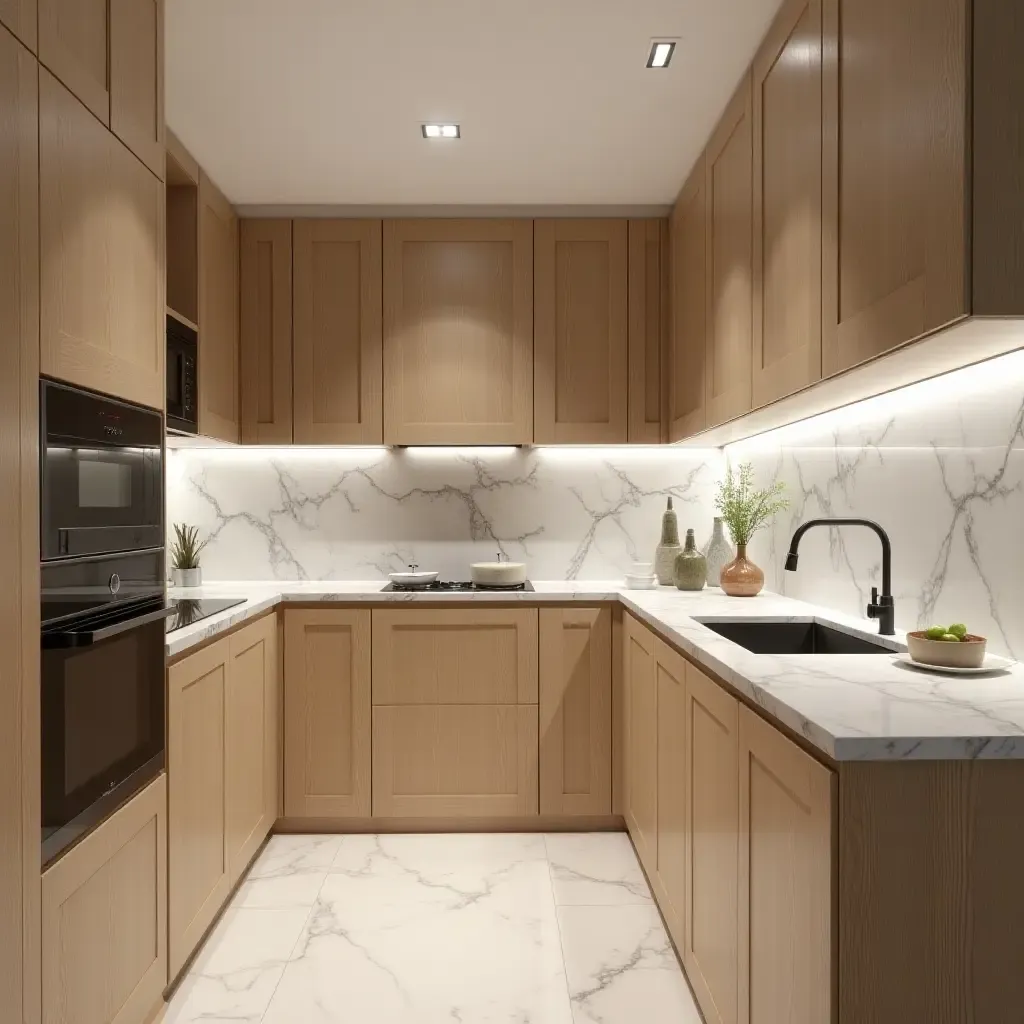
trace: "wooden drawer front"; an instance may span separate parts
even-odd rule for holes
[[[456,817],[530,815],[538,812],[538,710],[536,705],[495,704],[455,705],[373,707],[373,815],[385,817]]]
[[[167,980],[166,879],[166,776],[160,776],[42,876],[42,918],[43,1024],[142,1024],[157,1005]]]
[[[439,704],[499,704],[536,703],[538,699],[538,616],[537,609],[404,609],[373,611],[373,701],[374,705]]]

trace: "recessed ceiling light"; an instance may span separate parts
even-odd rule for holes
[[[423,138],[438,138],[455,139],[460,138],[460,126],[457,124],[429,124],[425,123],[421,125]]]
[[[667,68],[673,56],[676,44],[673,40],[653,40],[647,63],[647,68]]]

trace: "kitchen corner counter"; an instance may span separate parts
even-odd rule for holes
[[[662,587],[652,591],[627,591],[620,583],[603,581],[533,581],[536,591],[492,594],[382,593],[384,582],[330,581],[326,582],[213,583],[199,588],[170,590],[169,597],[246,597],[245,603],[168,635],[166,652],[169,659],[282,603],[478,603],[515,601],[525,603],[618,602],[679,650],[835,761],[900,760],[1024,759],[1024,665],[1015,664],[1008,673],[992,676],[944,676],[914,670],[886,654],[842,655],[755,655],[712,631],[692,618],[721,616],[827,622],[856,635],[874,635],[877,625],[767,592],[754,599],[731,599],[715,588],[692,594]]]

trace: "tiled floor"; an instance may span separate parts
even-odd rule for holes
[[[281,836],[272,838],[172,1000],[164,1024],[442,1024],[699,1024],[700,1019],[626,835],[600,833],[572,835],[501,835]]]

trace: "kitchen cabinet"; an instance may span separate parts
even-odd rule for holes
[[[40,274],[41,372],[56,378],[156,408],[163,408],[165,395],[164,198],[162,183],[111,134],[44,68],[39,71]]]
[[[708,210],[705,158],[702,154],[698,159],[673,208],[670,220],[671,255],[671,292],[672,298],[669,394],[669,441],[679,441],[701,431],[706,425],[705,379],[707,352],[707,232]]]
[[[628,229],[626,220],[610,219],[535,220],[534,227],[534,398],[535,402],[534,441],[538,443],[625,443],[627,439],[628,359]]]
[[[667,219],[630,219],[628,226],[629,251],[628,264],[628,442],[632,444],[656,444],[665,440],[665,377],[664,366],[667,349],[669,303],[668,284],[669,233]]]
[[[706,426],[711,427],[751,411],[752,251],[752,128],[750,76],[746,74],[712,135],[705,155],[707,219],[706,280],[707,284],[706,345]]]
[[[166,306],[175,317],[193,328],[197,328],[199,316],[198,307],[198,208],[199,166],[170,130],[166,129]]]
[[[290,444],[293,438],[292,339],[292,221],[285,219],[242,219],[240,223],[240,397],[242,442],[256,444]]]
[[[110,0],[38,0],[38,53],[40,62],[105,125],[110,125],[110,27],[109,22]]]
[[[42,1024],[144,1024],[160,1006],[167,979],[167,832],[166,776],[161,775],[47,870],[42,877]]]
[[[539,747],[540,813],[547,815],[607,815],[611,813],[611,725],[612,613],[611,606],[544,608],[539,609]]]
[[[200,171],[198,208],[199,392],[199,434],[234,443],[239,441],[239,239],[238,220],[229,202],[204,172]]]
[[[650,630],[636,619],[627,614],[625,630],[624,669],[625,764],[625,800],[624,817],[639,858],[649,878],[654,878],[657,872],[658,778],[658,724],[656,652],[656,638]]]
[[[164,179],[166,158],[164,104],[164,0],[109,0],[110,48],[110,128],[133,153],[160,179]]]
[[[832,774],[755,713],[744,707],[739,710],[739,993],[738,1018],[740,1024],[768,1024],[783,1020],[791,1024],[819,1024],[832,1019]]]
[[[284,814],[290,818],[368,817],[371,809],[370,776],[370,644],[371,618],[368,610],[326,608],[286,610],[284,617],[284,715]]]
[[[528,444],[534,440],[533,329],[533,226],[531,220],[467,220],[423,219],[384,222],[384,440],[386,444]]]
[[[37,47],[37,31],[38,27],[37,0],[0,0],[0,25],[4,26],[19,39],[24,46],[34,53]]]
[[[753,293],[752,406],[759,407],[808,386],[821,378],[822,300],[822,0],[786,0],[753,62]]]
[[[294,225],[294,441],[299,444],[381,444],[383,436],[382,389],[381,224],[380,220],[297,220]]]

